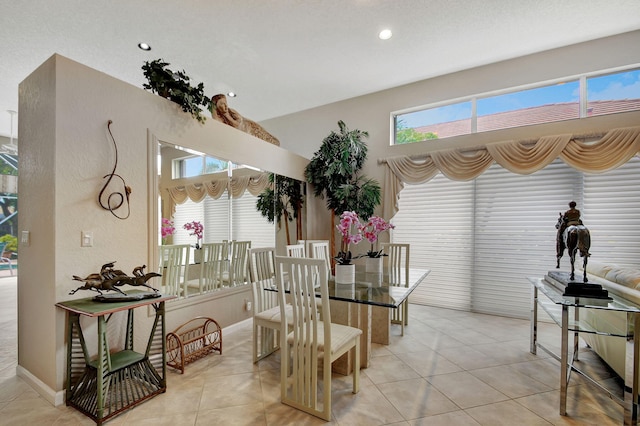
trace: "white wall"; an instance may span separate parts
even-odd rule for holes
[[[58,400],[63,389],[66,369],[65,314],[53,306],[57,302],[96,294],[82,291],[71,297],[68,293],[81,283],[72,280],[72,275],[84,276],[98,271],[103,263],[116,260],[119,269],[129,272],[137,265],[154,265],[150,235],[149,218],[154,216],[156,205],[148,190],[153,183],[149,168],[148,133],[161,140],[301,179],[308,160],[210,119],[202,126],[174,103],[58,55],[54,55],[23,81],[19,88],[20,135],[19,182],[20,203],[19,218],[20,231],[27,230],[31,233],[30,245],[20,244],[20,273],[18,279],[18,371],[38,384],[40,392],[52,402]],[[198,315],[213,316],[223,327],[250,317],[250,313],[242,310],[244,300],[251,295],[248,288],[208,302],[168,312],[167,331]],[[114,120],[111,128],[118,146],[118,172],[132,189],[130,218],[119,220],[97,204],[98,194],[114,164],[115,152],[107,131],[107,120]],[[136,337],[143,342],[152,323],[144,310],[137,310]],[[81,231],[92,231],[94,239],[94,247],[80,247]],[[108,193],[122,188],[113,185]],[[117,213],[126,214],[122,207]]]
[[[282,147],[310,158],[330,131],[338,129],[337,122],[342,119],[350,129],[367,130],[370,135],[368,142],[369,151],[368,160],[363,172],[383,184],[383,167],[377,164],[377,159],[403,155],[409,155],[446,149],[472,147],[489,142],[514,139],[526,139],[545,135],[565,133],[583,133],[618,127],[638,125],[640,114],[632,113],[555,123],[547,125],[493,132],[390,147],[390,112],[502,89],[530,84],[633,64],[640,64],[640,30],[627,33],[497,63],[422,81],[284,116],[261,123],[280,139]]]

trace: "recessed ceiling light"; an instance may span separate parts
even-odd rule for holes
[[[151,50],[151,46],[146,43],[142,42],[138,44],[138,47],[142,50],[149,51]]]
[[[229,92],[226,94],[230,97],[235,97],[237,96],[235,92]]]
[[[391,38],[392,37],[392,33],[391,30],[387,29],[383,29],[379,34],[378,37],[383,40],[387,40]]]

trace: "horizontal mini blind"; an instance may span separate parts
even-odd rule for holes
[[[452,181],[439,174],[428,182],[417,185],[408,185],[400,192],[399,211],[392,221],[396,227],[392,232],[392,241],[396,243],[411,243],[410,264],[415,267],[432,269],[430,275],[410,296],[410,302],[463,310],[470,310],[471,287],[473,210],[473,182],[460,182]]]
[[[175,213],[173,218],[174,220],[175,233],[173,236],[173,244],[188,244],[195,245],[197,241],[195,236],[189,236],[190,231],[183,229],[184,224],[194,221],[198,221],[203,224],[205,234],[206,236],[207,228],[205,218],[205,212],[203,207],[203,203],[196,203],[189,199],[188,199],[182,204],[176,205]]]
[[[532,175],[515,174],[495,164],[476,179],[475,209],[474,266],[471,302],[472,311],[521,318],[529,318],[531,286],[526,277],[531,276],[540,277],[556,267],[556,223],[560,212],[568,209],[568,201],[573,199],[580,204],[582,191],[581,174],[559,160]],[[564,255],[565,267],[569,264],[568,256]]]
[[[495,165],[471,183],[449,181],[440,175],[422,185],[406,185],[400,194],[399,212],[392,221],[397,226],[392,235],[392,241],[412,244],[412,265],[430,268],[432,272],[411,297],[411,302],[521,318],[529,317],[531,289],[526,276],[541,277],[556,266],[555,227],[559,214],[567,211],[569,201],[576,201],[591,235],[591,256],[588,260],[640,268],[640,159],[635,157],[620,168],[601,174],[586,174],[576,171],[559,160],[531,175],[517,175]],[[562,271],[570,271],[570,256],[565,252],[560,265]],[[578,254],[577,263],[583,264]]]
[[[640,160],[637,156],[616,170],[601,174],[585,174],[585,195],[584,206],[581,210],[584,223],[590,231],[591,239],[590,260],[601,262],[607,262],[629,267],[640,268]]]
[[[263,247],[275,247],[275,227],[273,223],[269,223],[267,219],[263,217],[256,207],[257,197],[246,191],[241,197],[232,199],[232,231],[233,239],[239,241],[252,241],[252,248]]]
[[[219,242],[230,239],[230,213],[228,193],[225,189],[223,194],[217,199],[207,196],[202,202],[205,213],[205,227],[204,242],[207,243]]]

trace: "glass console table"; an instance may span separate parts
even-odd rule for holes
[[[611,399],[624,407],[624,425],[636,425],[638,420],[638,382],[639,342],[634,335],[634,330],[640,330],[640,305],[634,303],[610,293],[611,300],[581,297],[563,296],[563,291],[543,279],[528,277],[532,287],[531,333],[530,352],[534,355],[538,347],[542,349],[560,362],[561,368],[560,379],[560,415],[566,415],[567,389],[570,378],[571,372],[574,371],[587,379],[589,383],[593,384],[608,394]],[[578,368],[574,362],[578,360],[579,333],[587,333],[604,335],[625,339],[626,343],[625,348],[626,353],[625,362],[624,392],[623,398],[610,392]],[[580,309],[608,310],[626,313],[626,319],[627,329],[617,333],[609,331],[598,330],[580,319]],[[537,340],[538,307],[541,307],[562,330],[561,343],[561,351],[559,355],[547,348]],[[573,338],[571,350],[569,346],[571,337]]]
[[[55,305],[67,312],[67,357],[66,404],[77,409],[94,420],[99,426],[108,419],[158,394],[166,391],[165,339],[164,302],[176,296],[162,296],[152,298],[129,301],[101,302],[88,298],[60,302]],[[133,329],[134,331],[133,314],[134,308],[150,305],[155,309],[155,317],[145,352],[141,353],[134,351]],[[107,335],[107,325],[113,313],[127,310],[127,319],[123,350],[115,352],[110,351]],[[90,356],[80,322],[80,316],[97,318],[97,357]],[[139,290],[127,291],[128,296],[144,293]]]

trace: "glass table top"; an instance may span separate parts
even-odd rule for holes
[[[584,297],[564,296],[562,291],[558,288],[545,280],[540,278],[528,277],[527,279],[540,291],[544,293],[554,304],[598,309],[602,309],[629,312],[640,312],[640,305],[639,305],[610,292],[608,294],[611,300]]]
[[[393,308],[400,306],[427,276],[431,271],[428,269],[422,269],[410,268],[409,273],[409,286],[397,286],[389,285],[389,275],[384,269],[382,273],[367,273],[365,270],[365,265],[356,265],[355,283],[349,284],[337,284],[333,276],[329,277],[328,287],[330,299]],[[316,296],[320,297],[319,291]],[[273,290],[276,290],[275,285]]]

